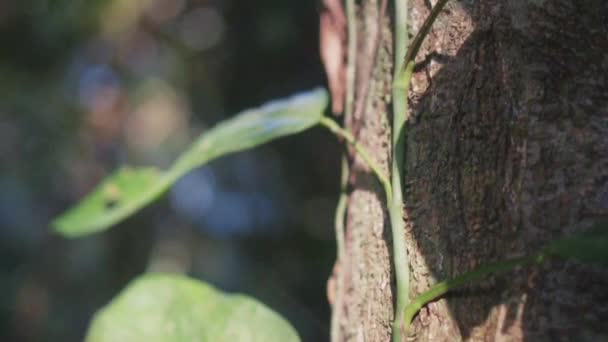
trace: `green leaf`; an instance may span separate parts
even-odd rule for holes
[[[108,305],[96,314],[87,334],[86,342],[103,342],[126,341],[134,342],[213,341],[275,341],[279,342],[300,341],[297,333],[286,320],[264,305],[246,296],[225,294],[202,282],[178,275],[160,274],[148,274],[139,277]]]
[[[183,154],[176,163],[176,169],[190,169],[217,157],[255,147],[280,137],[291,135],[301,132],[318,124],[327,105],[328,95],[324,89],[319,88],[312,91],[299,94],[285,100],[278,100],[272,101],[258,108],[244,111],[233,119],[222,122],[198,139],[189,151]]]
[[[603,223],[595,226],[588,232],[553,241],[543,250],[543,254],[549,256],[555,256],[565,258],[572,258],[587,262],[595,262],[604,264],[608,264],[608,224]]]
[[[76,237],[103,230],[129,216],[161,195],[172,183],[172,179],[166,174],[155,168],[141,168],[123,167],[109,176],[76,206],[56,219],[53,224],[57,231],[67,237]]]
[[[200,136],[189,149],[180,156],[172,167],[166,172],[151,168],[138,168],[126,167],[112,174],[78,204],[54,220],[53,225],[56,231],[67,237],[78,237],[105,230],[129,216],[161,196],[174,182],[186,173],[218,157],[252,148],[281,137],[298,133],[318,124],[327,105],[328,97],[325,90],[320,88],[285,99],[273,101],[256,109],[247,110],[230,119],[220,123]]]

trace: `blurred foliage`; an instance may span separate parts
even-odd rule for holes
[[[115,299],[96,315],[86,338],[87,342],[110,342],[121,341],[142,342],[223,341],[296,342],[301,340],[290,324],[274,312],[258,302],[246,296],[238,295],[227,295],[202,282],[184,277],[159,273],[140,276],[135,280]]]
[[[166,199],[121,224],[121,229],[78,241],[66,241],[50,233],[49,220],[80,198],[121,164],[167,166],[200,133],[232,113],[324,83],[317,52],[317,3],[306,1],[257,0],[249,2],[200,0],[22,1],[0,1],[0,188],[0,341],[81,341],[94,311],[109,302],[134,276],[146,270],[184,273],[209,282],[226,291],[248,292],[288,318],[305,340],[325,340],[329,313],[324,292],[334,255],[331,220],[338,180],[338,146],[328,134],[317,130],[261,148],[214,162],[177,182]]]
[[[320,88],[307,92],[303,92],[290,98],[272,101],[258,108],[246,110],[235,117],[221,122],[205,132],[184,152],[176,160],[168,170],[161,170],[154,168],[141,168],[123,167],[108,177],[78,204],[54,220],[53,224],[57,232],[67,237],[79,237],[103,231],[120,222],[151,203],[164,193],[170,186],[187,173],[213,160],[230,154],[247,150],[272,141],[278,138],[296,134],[313,127],[320,122],[328,102],[328,94],[324,89]]]

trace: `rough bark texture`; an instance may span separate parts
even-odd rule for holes
[[[407,139],[405,209],[408,231],[406,236],[412,267],[412,295],[422,292],[435,282],[462,273],[480,264],[532,252],[549,240],[583,230],[608,215],[608,4],[603,0],[486,0],[482,1],[452,1],[436,23],[421,51],[410,98],[414,106]],[[605,268],[570,262],[553,262],[545,267],[522,269],[462,290],[424,308],[416,319],[409,335],[420,341],[503,341],[608,340],[608,273]],[[374,179],[355,158],[347,220],[346,255],[337,275],[345,281],[344,314],[340,321],[343,341],[389,341],[393,306],[392,291],[394,283],[390,235],[383,194]],[[378,0],[361,1],[358,16],[360,50],[357,82],[365,79],[359,74],[371,57],[377,29],[384,30],[368,93],[360,84],[356,96],[367,96],[365,110],[347,124],[384,167],[389,155],[390,76],[392,65],[391,17],[378,27]],[[429,0],[411,0],[410,23],[415,33],[429,11]]]
[[[348,341],[385,341],[390,335],[390,324],[392,315],[391,266],[390,243],[388,239],[386,205],[383,193],[375,178],[358,158],[355,158],[351,180],[353,187],[348,201],[346,241],[347,256],[340,275],[345,277],[344,302],[345,308],[342,323],[342,338]],[[347,127],[353,131],[362,144],[372,153],[376,160],[388,175],[388,147],[390,143],[390,130],[388,125],[387,104],[382,95],[390,93],[390,68],[372,77],[362,76],[366,72],[370,75],[375,60],[374,56],[380,25],[378,3],[373,0],[364,3],[359,12],[359,51],[357,67],[357,75],[361,79],[356,87],[358,93],[369,93],[368,101],[360,103],[361,108],[355,117],[347,118]],[[376,67],[387,63],[390,56],[385,49],[377,54],[379,62]],[[365,82],[364,78],[368,78],[369,84]]]

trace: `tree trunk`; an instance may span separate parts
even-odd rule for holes
[[[411,267],[411,298],[436,282],[458,275],[478,265],[536,251],[549,240],[587,229],[594,222],[607,217],[608,208],[608,4],[603,0],[487,0],[479,1],[451,1],[439,17],[418,56],[409,103],[413,106],[407,136],[404,215],[407,225],[406,239]],[[496,340],[501,341],[608,340],[608,274],[605,268],[571,262],[551,262],[549,266],[524,268],[456,292],[422,309],[409,332],[417,341]],[[337,264],[335,276],[342,284],[340,301],[332,305],[341,308],[337,323],[340,341],[390,341],[394,283],[390,229],[382,189],[361,161],[352,153],[346,233],[346,256]],[[390,152],[390,104],[392,63],[392,0],[384,20],[380,20],[381,0],[363,0],[358,3],[357,17],[358,47],[355,99],[361,99],[354,115],[346,120],[347,126],[389,174],[387,164]],[[410,0],[410,30],[416,32],[429,12],[430,0]]]

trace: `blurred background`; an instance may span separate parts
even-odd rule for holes
[[[121,164],[168,166],[204,129],[244,109],[326,83],[318,56],[318,5],[316,1],[257,0],[253,1],[219,0],[1,0],[0,5],[0,243],[0,341],[81,341],[93,313],[121,290],[135,276],[148,270],[184,273],[213,284],[225,291],[248,293],[282,314],[293,324],[306,342],[328,340],[329,314],[325,288],[335,255],[332,221],[338,188],[339,146],[329,134],[317,129],[254,150],[224,158],[184,176],[163,199],[107,232],[83,239],[65,240],[49,231],[52,218],[72,205]]]

